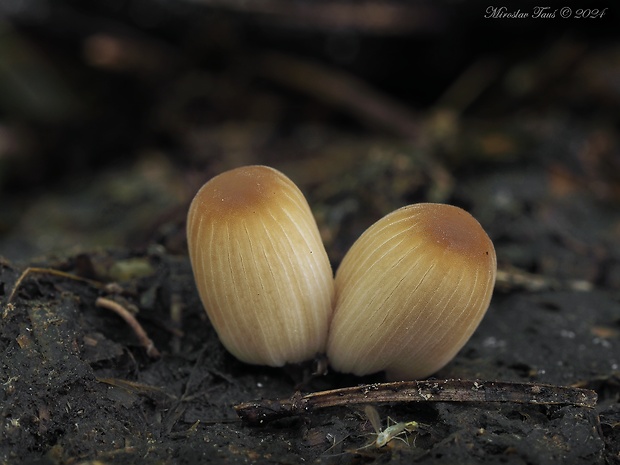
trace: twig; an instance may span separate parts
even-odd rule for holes
[[[146,350],[148,356],[155,359],[160,358],[161,354],[155,346],[153,341],[149,338],[147,333],[134,316],[122,306],[116,302],[106,298],[100,297],[96,299],[96,306],[108,309],[114,312],[122,318],[124,319],[134,332],[138,338],[141,344]]]
[[[500,68],[499,64],[497,60],[485,58],[476,61],[462,72],[450,86],[448,87],[434,104],[434,109],[447,109],[460,115],[489,87],[496,81],[499,74]]]
[[[420,115],[355,76],[337,69],[292,57],[284,54],[269,53],[260,57],[257,72],[264,77],[307,94],[341,109],[361,120],[367,121],[374,126],[379,126],[411,143],[417,140],[420,146],[424,147],[428,142]],[[444,201],[454,184],[452,176],[437,160],[427,154],[428,150],[418,150],[418,160],[432,181],[431,196],[432,201]]]
[[[413,140],[418,136],[421,127],[419,115],[413,112],[407,107],[375,89],[362,80],[353,75],[340,70],[316,63],[277,53],[270,53],[261,55],[257,71],[262,76],[305,93],[340,108],[361,119],[382,127],[397,135]]]
[[[594,391],[578,388],[540,384],[515,382],[456,380],[409,381],[386,383],[378,383],[311,393],[303,396],[299,392],[289,399],[263,400],[239,404],[234,407],[238,415],[245,421],[251,424],[261,424],[281,418],[308,413],[316,409],[354,404],[390,402],[507,402],[548,405],[571,405],[592,408],[596,405],[597,395]]]
[[[552,289],[567,289],[573,291],[584,292],[592,290],[593,284],[584,280],[561,280],[546,276],[537,274],[529,273],[523,270],[510,266],[497,270],[496,289],[503,291],[511,291],[519,289],[523,289],[530,292],[534,292]]]
[[[28,267],[21,274],[16,281],[6,303],[11,302],[22,283],[29,275],[34,274],[49,274],[49,275],[61,277],[77,281],[85,282],[97,288],[103,288],[104,284],[98,281],[78,276],[70,273],[48,268]]]

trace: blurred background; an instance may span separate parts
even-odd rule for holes
[[[298,183],[311,202],[334,266],[362,230],[392,209],[418,201],[450,202],[471,210],[497,243],[500,263],[620,288],[618,254],[620,183],[620,47],[617,8],[601,3],[596,17],[582,18],[560,18],[558,4],[549,6],[556,18],[490,18],[492,4],[476,1],[385,1],[185,0],[4,0],[0,5],[0,255],[20,263],[34,263],[42,257],[107,247],[126,247],[138,250],[157,244],[172,254],[185,254],[184,224],[187,207],[197,189],[213,175],[238,165],[260,163],[277,167]],[[549,240],[543,247],[563,249],[544,260],[532,242],[544,228]],[[538,3],[525,1],[503,11],[534,14]],[[592,258],[585,267],[578,258]]]

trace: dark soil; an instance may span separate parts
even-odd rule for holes
[[[424,6],[427,28],[404,27],[392,16],[391,28],[368,31],[366,22],[339,24],[323,20],[321,5],[305,5],[315,21],[301,21],[291,9],[276,15],[221,1],[220,7],[181,3],[168,11],[161,2],[93,3],[88,7],[61,0],[45,11],[36,3],[7,13],[0,61],[31,86],[33,101],[8,98],[19,90],[10,79],[0,80],[3,98],[0,116],[0,361],[0,463],[12,464],[391,463],[460,464],[620,464],[620,101],[620,48],[608,22],[570,28],[504,21],[501,26],[481,20],[486,3],[455,16],[450,5]],[[382,449],[371,446],[373,429],[360,405],[324,409],[260,426],[242,424],[232,406],[256,399],[290,398],[299,388],[305,393],[384,380],[382,373],[362,378],[332,372],[312,378],[313,364],[276,368],[246,365],[233,358],[220,344],[197,296],[186,250],[184,224],[188,204],[199,186],[213,175],[231,167],[254,163],[275,165],[299,184],[314,209],[334,270],[360,232],[389,211],[413,202],[442,201],[466,208],[480,221],[496,245],[500,272],[491,307],[476,333],[455,359],[434,377],[531,382],[594,389],[599,395],[596,408],[506,403],[396,403],[376,405],[383,422],[418,421],[419,430],[393,440]],[[122,317],[95,304],[98,297],[108,297],[134,312],[161,356],[153,357]],[[498,38],[493,44],[477,39],[474,30]],[[529,33],[520,46],[511,45],[524,27]],[[36,268],[17,282],[28,266]]]
[[[393,405],[380,407],[381,416],[402,420],[416,420],[424,425],[411,447],[397,441],[386,450],[360,449],[370,442],[372,430],[360,406],[327,410],[261,427],[244,426],[237,419],[231,405],[247,400],[290,396],[296,384],[304,379],[310,367],[275,369],[246,366],[225,353],[210,326],[195,293],[187,260],[155,252],[142,256],[154,267],[151,275],[124,282],[114,295],[140,307],[139,317],[163,355],[160,360],[150,360],[121,319],[93,305],[97,295],[108,294],[83,283],[42,274],[25,281],[12,304],[4,305],[2,345],[4,367],[3,398],[4,409],[3,454],[10,463],[42,459],[44,463],[70,463],[95,457],[106,463],[196,463],[215,461],[237,462],[258,459],[268,462],[294,462],[300,457],[325,463],[362,460],[419,461],[429,463],[473,462],[550,463],[560,460],[572,463],[604,463],[617,452],[618,380],[612,375],[618,362],[617,342],[619,303],[604,292],[553,291],[496,295],[488,316],[462,353],[436,376],[442,378],[530,380],[561,385],[578,385],[597,389],[601,398],[595,411],[579,407],[473,404]],[[376,381],[381,377],[361,379],[331,373],[310,383],[305,389],[310,391]],[[182,334],[174,335],[170,310],[175,302],[181,302],[183,315]],[[2,276],[6,295],[19,274],[10,264],[3,265]],[[123,260],[128,254],[95,255],[96,260]],[[54,263],[54,268],[74,269],[75,259],[68,259],[63,263]]]

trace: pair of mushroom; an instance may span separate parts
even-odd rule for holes
[[[365,231],[346,254],[334,278],[330,263],[309,205],[298,187],[281,172],[267,166],[247,166],[228,171],[213,178],[198,191],[190,207],[187,223],[188,247],[196,284],[204,307],[223,344],[234,356],[247,363],[280,366],[313,358],[318,353],[326,353],[332,367],[338,371],[363,375],[385,370],[389,379],[399,380],[424,378],[434,373],[452,359],[474,332],[489,306],[496,275],[496,259],[493,244],[481,226],[468,212],[450,205],[423,203],[403,207],[382,218]]]

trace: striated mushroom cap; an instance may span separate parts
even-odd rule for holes
[[[324,350],[332,308],[334,291],[332,270],[315,221],[307,201],[294,183],[281,172],[267,166],[246,166],[225,172],[211,179],[199,190],[191,204],[187,220],[187,236],[190,259],[200,297],[208,315],[224,346],[237,358],[247,363],[280,366],[309,359]]]
[[[489,306],[496,275],[496,257],[493,244],[479,223],[466,211],[454,206],[428,203],[407,206],[392,212],[374,224],[358,239],[347,253],[336,273],[336,303],[326,352],[334,370],[362,375],[386,370],[388,378],[395,380],[419,379],[429,376],[447,364],[465,344],[479,324]]]

